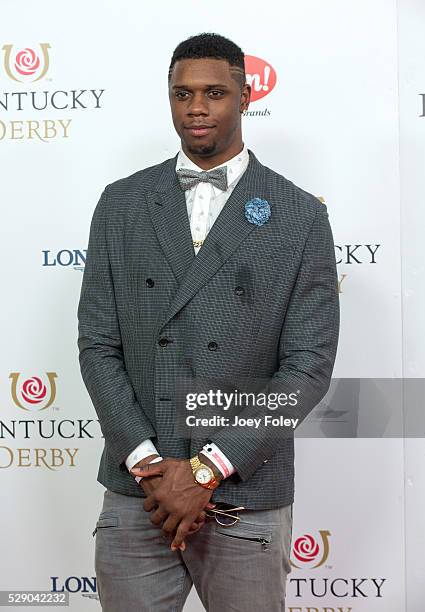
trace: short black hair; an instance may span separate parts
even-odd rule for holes
[[[183,41],[175,48],[169,68],[168,77],[169,82],[174,65],[178,61],[184,59],[198,59],[205,58],[224,59],[232,66],[239,69],[232,72],[232,76],[237,80],[242,90],[246,80],[244,54],[241,48],[233,42],[225,37],[215,33],[203,33],[193,36]]]

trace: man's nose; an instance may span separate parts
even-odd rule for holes
[[[188,114],[197,115],[208,114],[208,105],[206,100],[204,94],[200,93],[198,94],[194,94],[188,108]]]

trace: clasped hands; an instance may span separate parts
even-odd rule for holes
[[[215,507],[210,501],[213,491],[204,488],[195,482],[189,460],[183,459],[166,458],[159,462],[151,464],[146,463],[154,457],[153,455],[135,465],[130,471],[135,476],[143,477],[140,483],[147,497],[143,504],[144,509],[151,514],[151,522],[158,527],[162,525],[162,530],[169,536],[173,537],[171,544],[171,550],[185,550],[186,545],[185,538],[201,529],[205,522],[206,516],[205,509],[211,509]]]

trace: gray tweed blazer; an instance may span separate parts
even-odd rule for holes
[[[337,348],[339,325],[339,304],[333,240],[325,204],[281,175],[261,164],[251,150],[249,165],[211,229],[197,256],[194,252],[184,193],[175,174],[176,156],[105,187],[93,215],[79,306],[79,354],[82,376],[100,421],[104,442],[97,480],[107,488],[122,494],[143,497],[145,493],[125,467],[125,459],[142,440],[151,438],[163,457],[190,458],[209,440],[216,442],[238,471],[223,481],[213,494],[212,501],[224,501],[254,509],[269,509],[294,502],[294,437],[288,427],[218,427],[211,433],[198,428],[190,437],[176,434],[175,422],[184,408],[176,400],[176,382],[180,379],[224,378],[269,379],[272,391],[301,391],[302,399],[291,415],[303,419],[324,396],[329,386]],[[245,203],[256,196],[269,201],[272,215],[264,225],[258,226],[245,219]],[[266,412],[257,408],[249,416]]]

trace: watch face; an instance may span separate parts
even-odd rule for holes
[[[205,467],[201,467],[196,471],[196,475],[195,477],[197,482],[201,484],[207,484],[211,479],[211,473],[209,469]]]

